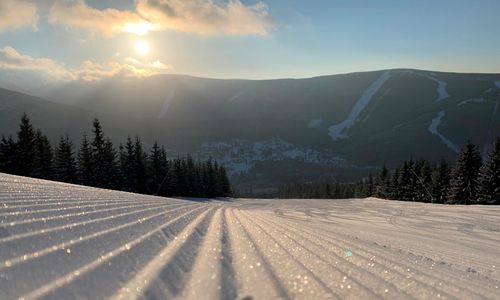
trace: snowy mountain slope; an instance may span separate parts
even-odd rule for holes
[[[195,201],[139,195],[0,174],[0,299],[291,299],[337,298],[342,299],[498,299],[500,280],[498,248],[500,244],[500,209],[492,206],[448,206],[369,199],[327,200],[268,200],[236,199],[229,201],[199,199]]]
[[[384,162],[390,167],[401,164],[404,159],[421,157],[434,161],[443,156],[453,162],[456,152],[443,141],[448,141],[460,150],[470,138],[484,154],[500,131],[500,113],[497,108],[500,100],[500,74],[469,74],[434,72],[419,70],[396,69],[298,79],[252,80],[223,80],[174,75],[157,75],[138,80],[116,81],[89,84],[76,82],[44,94],[51,100],[71,104],[95,112],[96,116],[105,114],[114,119],[104,126],[114,142],[124,142],[127,134],[138,134],[148,146],[156,140],[170,149],[185,152],[203,151],[201,146],[204,141],[228,143],[241,138],[252,143],[266,141],[279,135],[281,139],[297,148],[325,153],[330,152],[356,166],[381,166]],[[19,117],[13,119],[6,111],[0,110],[0,116],[10,120],[5,134],[15,134]],[[429,131],[432,120],[442,111],[446,112],[436,127],[437,135]],[[24,108],[29,114],[37,114],[32,102],[23,102]],[[61,128],[72,132],[82,132],[69,124]],[[45,125],[57,114],[47,114]],[[251,160],[251,156],[242,156],[243,160]],[[38,120],[43,119],[43,115],[38,113]],[[55,137],[65,133],[61,130]]]

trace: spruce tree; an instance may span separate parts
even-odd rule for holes
[[[18,137],[17,147],[17,157],[16,161],[17,165],[17,175],[26,176],[33,176],[35,172],[35,164],[37,159],[36,144],[36,136],[35,131],[27,114],[24,112],[21,118],[20,129],[17,133]]]
[[[83,133],[81,147],[78,151],[77,160],[77,166],[78,182],[86,186],[92,186],[94,183],[93,179],[94,177],[94,171],[92,161],[92,151],[91,146],[87,138],[86,133]]]
[[[36,135],[36,149],[37,153],[36,158],[37,159],[35,169],[36,177],[43,179],[47,179],[49,180],[53,178],[54,174],[53,161],[54,157],[54,153],[49,139],[46,135],[42,134],[41,130],[37,130]]]
[[[134,170],[136,182],[137,183],[136,190],[139,193],[147,193],[148,189],[147,182],[148,184],[146,165],[147,167],[147,155],[142,148],[142,144],[140,139],[138,135],[136,135],[135,138],[133,153],[134,157]]]
[[[17,160],[16,162],[17,154],[17,145],[13,139],[11,134],[7,140],[2,133],[2,140],[0,144],[0,172],[11,174],[16,174],[17,168]]]
[[[148,169],[147,167],[148,179],[149,179],[148,184],[152,192],[156,192],[160,186],[162,182],[165,175],[161,159],[161,150],[156,141],[155,141],[151,150],[148,156]]]
[[[105,169],[106,167],[104,161],[104,146],[105,140],[103,131],[99,121],[97,118],[94,118],[93,123],[93,127],[92,131],[94,135],[94,139],[91,144],[92,160],[93,171],[91,185],[98,187],[103,187],[105,184]]]
[[[443,156],[440,161],[435,167],[431,174],[432,184],[432,189],[431,193],[432,193],[434,199],[439,203],[445,203],[447,199],[447,195],[450,187],[450,168]]]
[[[400,196],[399,200],[408,201],[412,201],[413,199],[413,194],[412,177],[411,170],[412,166],[409,162],[405,161],[401,169],[401,171],[399,175],[398,184],[400,192],[399,191]]]
[[[487,160],[481,168],[480,170],[479,185],[478,194],[480,203],[491,204],[500,204],[500,139],[497,139],[489,153]]]
[[[119,180],[118,161],[118,154],[111,141],[110,138],[106,138],[104,141],[102,156],[103,154],[102,163],[102,182],[101,187],[111,189],[120,189],[119,185],[120,179]]]
[[[420,168],[417,185],[416,194],[416,201],[426,202],[430,202],[432,197],[431,193],[432,181],[432,171],[429,162],[425,160],[420,160],[419,164]]]
[[[451,203],[468,205],[476,202],[477,198],[478,182],[479,171],[481,167],[482,163],[480,154],[470,140],[468,140],[467,144],[458,155],[455,165],[453,167],[451,175],[449,195],[449,199]]]
[[[55,179],[58,181],[70,183],[77,183],[77,172],[76,168],[74,147],[73,143],[69,138],[68,133],[64,136],[61,136],[60,141],[55,153]]]

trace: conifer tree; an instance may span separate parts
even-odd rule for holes
[[[365,181],[365,185],[364,196],[366,197],[370,197],[375,194],[374,193],[375,188],[374,187],[374,182],[372,172],[370,172],[369,175],[368,179]]]
[[[432,171],[430,165],[427,161],[423,159],[419,161],[419,169],[417,186],[416,193],[416,201],[427,202],[431,202],[431,196],[430,191],[431,193],[432,179]]]
[[[399,191],[400,196],[399,200],[408,201],[412,201],[413,199],[413,194],[412,177],[413,177],[411,173],[411,163],[405,161],[402,167],[400,172],[398,181],[398,185],[400,192]]]
[[[55,171],[56,175],[55,177],[57,181],[65,182],[70,183],[76,183],[77,181],[75,157],[74,147],[73,143],[69,138],[68,133],[65,136],[61,136],[60,141],[55,153]]]
[[[17,153],[17,145],[13,139],[11,134],[7,140],[2,133],[2,140],[0,144],[0,172],[12,174],[16,174],[17,163],[16,159]]]
[[[138,184],[136,171],[135,168],[136,162],[136,157],[134,153],[134,144],[130,136],[128,136],[127,141],[124,147],[123,155],[120,159],[121,163],[120,167],[122,176],[122,190],[132,192],[137,192],[137,188]]]
[[[110,138],[106,138],[103,145],[102,160],[102,173],[101,179],[102,177],[101,187],[111,189],[120,189],[119,184],[120,180],[118,176],[119,175],[118,166],[118,154],[111,141]]]
[[[473,203],[477,200],[478,178],[479,173],[482,163],[480,154],[470,140],[469,140],[458,156],[455,164],[452,170],[450,183],[449,198],[450,202],[456,204],[464,204],[468,205]]]
[[[92,151],[90,143],[88,141],[86,133],[84,133],[82,139],[81,147],[78,151],[77,158],[77,172],[80,183],[86,186],[92,186],[94,183],[93,179],[94,177],[94,171],[92,163]]]
[[[487,160],[481,168],[480,171],[479,186],[478,194],[480,203],[491,204],[500,204],[500,139],[497,139],[489,153]]]
[[[18,137],[17,147],[17,157],[16,161],[17,165],[17,175],[26,176],[33,176],[35,172],[35,163],[37,159],[36,154],[37,156],[35,145],[36,147],[36,140],[35,131],[27,114],[23,112],[20,125],[20,129],[17,133]]]
[[[146,193],[148,192],[146,167],[147,163],[147,155],[142,148],[141,139],[136,134],[134,145],[133,156],[134,154],[134,168],[136,179],[137,184],[136,189],[138,193]]]
[[[53,178],[54,172],[53,164],[54,154],[50,141],[46,135],[42,134],[41,130],[36,130],[36,153],[37,151],[35,166],[36,164],[35,171],[36,177],[49,180]]]
[[[450,169],[444,157],[441,157],[441,161],[437,164],[432,172],[431,178],[432,180],[432,189],[431,193],[432,193],[434,199],[439,203],[445,203],[447,198],[446,199],[450,185]]]
[[[151,150],[148,156],[148,184],[152,192],[156,192],[160,186],[162,182],[165,175],[164,170],[161,159],[161,150],[156,141],[155,141]]]
[[[91,144],[92,160],[93,171],[91,185],[98,187],[103,187],[105,184],[105,169],[106,167],[104,161],[104,146],[105,140],[103,131],[99,121],[97,118],[94,118],[93,123],[93,127],[92,131],[94,135],[94,139]]]

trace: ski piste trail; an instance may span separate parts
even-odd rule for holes
[[[192,199],[166,198],[114,191],[8,175],[0,173],[0,299],[299,299],[500,299],[500,206],[455,206],[382,200],[373,198],[329,200],[321,199]]]

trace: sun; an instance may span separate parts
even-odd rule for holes
[[[146,42],[142,40],[140,40],[135,43],[135,48],[138,53],[142,55],[146,55],[149,51],[149,44]]]

